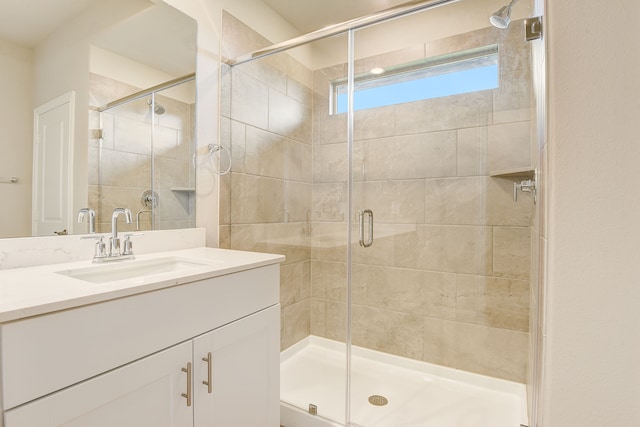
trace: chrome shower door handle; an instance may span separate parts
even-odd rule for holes
[[[359,210],[359,241],[360,245],[364,248],[370,247],[373,243],[373,211],[369,209]],[[367,239],[365,242],[364,229],[364,218],[366,214],[370,218],[368,219],[369,225],[369,234]]]

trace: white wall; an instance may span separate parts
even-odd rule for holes
[[[16,176],[21,180],[16,184],[0,184],[0,202],[4,206],[0,211],[0,236],[11,237],[31,235],[31,203],[32,141],[33,117],[31,80],[33,63],[32,50],[1,39],[0,40],[0,69],[2,73],[0,80],[0,136],[0,177]]]
[[[600,427],[609,426],[632,427],[640,424],[640,225],[640,188],[636,182],[640,148],[640,40],[634,33],[640,14],[640,3],[636,0],[618,0],[606,2],[599,0],[547,0],[548,29],[549,134],[548,279],[545,372],[543,391],[543,427]]]

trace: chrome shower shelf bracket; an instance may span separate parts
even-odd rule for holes
[[[542,38],[542,17],[538,16],[539,17],[534,17],[526,19],[524,23],[525,31],[525,41],[531,41],[536,40]]]
[[[534,205],[537,201],[537,185],[535,175],[533,179],[524,180],[519,182],[514,182],[513,193],[513,198],[514,202],[517,202],[518,190],[524,193],[532,193]]]

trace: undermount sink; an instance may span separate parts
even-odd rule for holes
[[[165,273],[176,272],[185,272],[209,265],[206,262],[179,257],[164,257],[150,260],[112,262],[90,267],[58,271],[56,273],[62,275],[93,283],[103,283],[122,280],[140,278],[147,276]]]

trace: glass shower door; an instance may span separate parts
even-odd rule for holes
[[[352,425],[372,427],[518,425],[526,420],[524,393],[528,352],[530,240],[533,199],[528,195],[513,202],[513,177],[500,176],[500,171],[531,168],[531,110],[529,52],[520,21],[503,31],[489,26],[487,14],[478,26],[466,26],[464,1],[364,28],[353,31],[354,57],[352,161],[352,207],[350,336],[351,340],[349,415]],[[509,398],[499,394],[514,383],[522,383],[509,389]]]
[[[346,341],[347,168],[347,114],[334,114],[329,88],[331,80],[346,80],[347,36],[341,35],[233,66],[223,65],[221,144],[230,150],[232,159],[231,173],[220,177],[221,199],[220,223],[221,247],[282,254],[287,257],[281,266],[280,280],[281,330],[281,379],[282,425],[307,425],[293,418],[313,414],[317,418],[345,424]],[[262,37],[230,15],[223,16],[223,55],[232,58],[269,45]]]
[[[312,415],[344,425],[375,427],[423,426],[500,427],[527,424],[524,394],[529,334],[529,280],[533,194],[520,192],[515,203],[512,188],[531,173],[531,131],[532,113],[529,47],[523,39],[522,22],[514,21],[505,31],[487,26],[493,6],[484,2],[458,2],[244,62],[222,66],[221,145],[231,150],[232,171],[220,178],[220,247],[283,254],[287,258],[281,267],[281,396],[284,425],[308,425],[311,421],[293,420],[286,414]],[[270,44],[231,15],[223,15],[223,56],[234,59]],[[353,72],[354,97],[350,97],[349,71]]]

